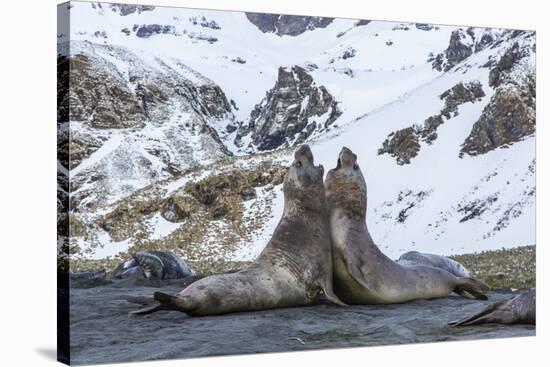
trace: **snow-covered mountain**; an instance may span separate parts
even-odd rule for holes
[[[76,257],[103,258],[146,248],[173,249],[189,259],[219,258],[241,260],[254,258],[267,242],[282,212],[281,182],[295,146],[307,141],[312,147],[317,160],[327,168],[334,168],[338,152],[344,145],[356,152],[368,186],[368,225],[375,240],[387,255],[394,257],[411,248],[445,255],[535,243],[535,32],[389,22],[81,2],[59,5],[59,15],[70,18],[70,27],[61,27],[58,36],[58,114],[59,138],[58,203],[61,234],[72,236],[60,249]]]

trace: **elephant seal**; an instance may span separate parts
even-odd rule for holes
[[[357,162],[357,156],[345,147],[340,152],[336,168],[329,171],[325,183],[325,189],[329,211],[333,250],[334,280],[334,289],[337,296],[345,302],[351,304],[374,304],[401,303],[416,299],[428,299],[448,296],[453,291],[467,298],[488,299],[483,293],[486,288],[482,283],[468,277],[457,277],[443,269],[422,265],[402,266],[384,255],[374,243],[370,235],[366,224],[367,192],[366,184]]]
[[[107,274],[106,269],[101,269],[97,271],[85,272],[69,272],[68,274],[69,284],[71,288],[91,288],[105,285],[111,283],[107,278]]]
[[[122,263],[114,270],[112,277],[113,279],[144,278],[165,280],[174,279],[180,279],[195,275],[193,271],[173,252],[163,251],[146,251],[133,254],[133,258]]]
[[[446,270],[458,277],[471,277],[470,272],[460,263],[447,257],[428,253],[421,253],[417,251],[409,251],[400,256],[396,263],[406,266],[417,265],[421,265],[430,266]]]
[[[324,168],[320,165],[315,167],[312,153],[308,145],[303,145],[295,153],[294,159],[285,176],[283,184],[284,200],[284,209],[282,217],[275,230],[272,237],[258,258],[249,266],[237,272],[213,275],[201,279],[192,284],[176,295],[171,295],[160,292],[154,293],[154,298],[158,303],[141,308],[130,314],[144,314],[163,309],[181,310],[191,316],[214,315],[243,311],[250,311],[308,305],[313,304],[321,290],[328,300],[337,304],[344,305],[334,294],[332,288],[332,260],[330,234],[323,182]]]
[[[470,317],[458,321],[450,322],[449,325],[456,326],[465,326],[482,324],[487,323],[510,324],[536,324],[536,289],[532,288],[510,299],[500,301],[489,306],[480,312]]]

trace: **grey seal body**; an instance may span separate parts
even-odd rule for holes
[[[179,310],[193,316],[200,315],[215,315],[233,312],[248,311],[308,305],[313,304],[321,290],[329,301],[339,304],[343,304],[334,294],[332,288],[332,253],[326,203],[324,196],[323,175],[324,171],[322,166],[315,166],[310,148],[306,144],[296,151],[295,158],[286,175],[283,183],[284,201],[284,210],[283,215],[270,240],[260,255],[249,267],[233,273],[217,274],[201,279],[192,284],[176,295],[155,292],[154,298],[158,303],[133,312],[135,314],[143,314],[163,309]]]
[[[134,259],[143,270],[147,278],[164,279],[179,279],[194,275],[194,274],[191,270],[178,256],[171,252],[159,251],[149,251],[145,252],[138,252],[133,255]]]
[[[348,304],[366,304],[401,303],[416,299],[427,299],[443,297],[454,291],[467,298],[487,299],[483,292],[487,288],[481,283],[468,277],[458,277],[443,269],[431,266],[409,264],[404,266],[386,257],[373,242],[366,224],[367,193],[365,181],[357,162],[357,157],[348,148],[343,148],[339,156],[336,168],[328,172],[325,185],[331,228],[333,250],[334,286],[336,295]]]
[[[507,324],[536,324],[536,289],[532,288],[508,300],[502,300],[487,307],[479,313],[461,320],[449,323],[449,325],[456,326],[466,326],[490,323]]]
[[[146,278],[163,280],[174,279],[180,279],[195,275],[193,271],[174,253],[166,251],[146,251],[135,253],[131,259],[121,263],[114,271],[112,277],[114,279]]]
[[[453,274],[458,277],[471,277],[470,272],[460,263],[447,257],[435,254],[423,253],[416,251],[409,251],[400,256],[396,263],[406,266],[423,265],[443,269]]]

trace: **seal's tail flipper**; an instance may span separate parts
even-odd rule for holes
[[[508,301],[504,300],[491,305],[480,312],[470,317],[460,320],[449,322],[448,325],[455,327],[461,326],[465,326],[474,325],[491,322],[495,320],[501,312],[500,307]]]
[[[154,299],[167,309],[180,311],[183,312],[188,313],[194,309],[193,305],[191,305],[186,298],[168,294],[161,292],[154,292]]]
[[[161,304],[156,302],[148,305],[145,305],[139,309],[138,310],[130,311],[129,314],[132,315],[144,315],[152,313],[157,311],[164,310],[168,310]]]
[[[488,298],[484,293],[489,290],[488,286],[482,282],[472,278],[461,277],[457,279],[459,280],[459,284],[455,287],[454,292],[466,298],[473,299],[487,300]]]

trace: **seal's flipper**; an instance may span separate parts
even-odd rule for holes
[[[470,317],[460,320],[449,322],[448,325],[455,327],[461,326],[465,326],[474,325],[491,322],[498,318],[500,319],[503,315],[500,309],[508,300],[503,300],[489,306],[484,309],[480,312]]]
[[[140,305],[149,305],[152,303],[154,303],[154,299],[151,297],[143,296],[139,296],[125,295],[121,298],[131,303],[137,304]]]
[[[366,289],[370,289],[367,277],[363,272],[361,268],[364,262],[362,258],[364,255],[354,247],[348,244],[345,250],[345,259],[347,266],[348,273],[361,285]]]
[[[489,287],[485,284],[475,279],[471,278],[463,277],[458,278],[458,283],[453,291],[458,294],[466,298],[471,298],[472,295],[476,299],[482,300],[486,300],[489,298],[483,293],[489,290]]]
[[[196,307],[192,304],[190,304],[188,297],[180,297],[161,292],[154,292],[154,299],[168,309],[175,310],[183,312],[188,313],[192,312]]]
[[[128,313],[131,315],[144,315],[152,313],[157,311],[164,310],[168,310],[161,304],[156,302],[151,304],[150,304],[143,307],[137,310],[131,311]]]
[[[331,286],[327,286],[322,288],[323,292],[327,300],[339,306],[348,306],[348,305],[340,300],[334,293]]]

